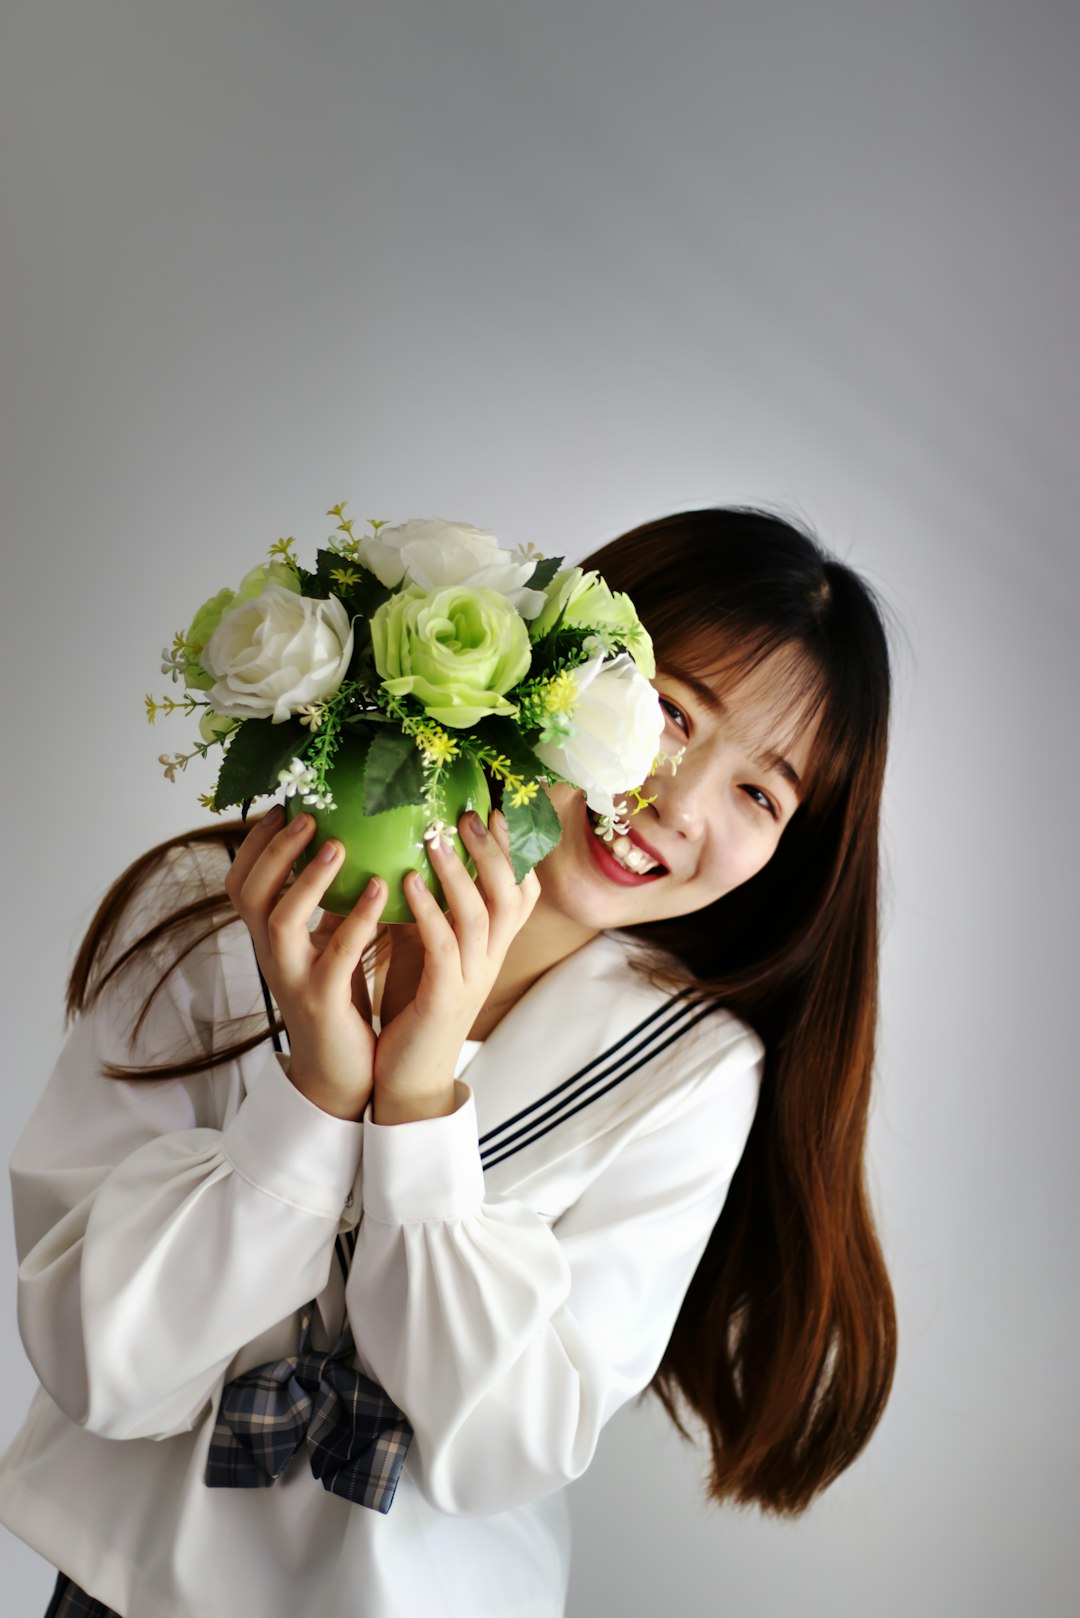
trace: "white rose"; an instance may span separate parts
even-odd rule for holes
[[[559,774],[585,790],[588,807],[601,814],[613,813],[615,796],[644,783],[660,747],[664,718],[656,691],[638,669],[630,655],[625,652],[605,662],[602,654],[571,670],[580,694],[571,716],[573,734],[559,743],[533,744],[537,756]]]
[[[535,569],[537,559],[515,562],[513,554],[501,548],[493,533],[469,525],[436,519],[417,519],[358,539],[360,561],[386,586],[394,588],[403,582],[418,585],[430,592],[456,586],[493,589],[507,598],[522,618],[530,619],[538,614],[547,599],[543,591],[526,588],[526,582]]]
[[[346,673],[353,649],[353,628],[346,609],[338,598],[314,599],[303,597],[277,583],[268,582],[260,593],[226,611],[200,656],[201,665],[216,681],[206,695],[215,713],[241,719],[268,717],[279,724],[304,705],[325,700],[337,691]]]

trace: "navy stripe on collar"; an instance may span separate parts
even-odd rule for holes
[[[482,1165],[487,1170],[534,1143],[638,1071],[705,1018],[720,1008],[718,1000],[695,997],[692,989],[682,989],[584,1067],[537,1100],[480,1137]],[[522,1126],[506,1134],[515,1123]],[[637,1042],[624,1049],[638,1035]]]

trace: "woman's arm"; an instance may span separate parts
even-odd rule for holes
[[[543,1496],[580,1475],[593,1455],[602,1425],[616,1409],[648,1384],[662,1357],[687,1287],[721,1208],[754,1115],[762,1063],[760,1040],[739,1024],[720,1054],[707,1058],[678,1111],[634,1137],[554,1226],[520,1202],[485,1203],[472,1098],[463,1084],[463,1104],[449,1116],[389,1128],[366,1123],[363,1210],[346,1296],[361,1363],[406,1413],[416,1433],[406,1465],[435,1506],[452,1513],[487,1513]]]
[[[247,1096],[222,1128],[227,1093],[241,1080],[234,1064],[190,1078],[155,1081],[112,1080],[100,1075],[102,1060],[139,1066],[187,1050],[201,1054],[226,1012],[219,934],[192,950],[157,995],[137,1041],[128,1028],[163,963],[152,955],[111,982],[74,1027],[11,1160],[18,1270],[18,1318],[24,1346],[42,1384],[68,1417],[107,1438],[161,1437],[193,1427],[238,1351],[324,1290],[343,1207],[358,1173],[364,1124],[334,1117],[301,1095],[269,1049]],[[178,895],[171,871],[163,871],[144,895],[130,925],[140,930]],[[174,875],[190,879],[194,860],[184,853]]]

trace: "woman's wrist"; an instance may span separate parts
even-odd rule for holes
[[[361,1122],[366,1109],[369,1095],[346,1094],[329,1086],[314,1075],[305,1072],[295,1061],[295,1056],[291,1055],[287,1060],[286,1066],[287,1076],[295,1088],[311,1103],[330,1115],[349,1122]]]
[[[455,1081],[452,1076],[447,1080],[420,1091],[397,1092],[392,1086],[376,1083],[372,1094],[372,1121],[378,1125],[390,1125],[446,1116],[457,1110],[458,1104]]]

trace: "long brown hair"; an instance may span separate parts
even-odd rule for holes
[[[723,686],[778,652],[785,675],[777,715],[788,733],[820,717],[800,802],[768,864],[749,881],[696,913],[625,929],[636,945],[631,964],[659,984],[705,988],[759,1032],[767,1052],[758,1109],[744,1153],[651,1387],[684,1437],[691,1412],[704,1426],[711,1449],[710,1495],[795,1516],[861,1452],[883,1412],[896,1362],[896,1310],[866,1191],[864,1152],[878,1025],[879,821],[887,748],[891,681],[884,608],[867,582],[794,522],[752,508],[714,508],[683,512],[636,527],[585,558],[614,589],[630,593],[652,637],[659,667],[674,666]],[[237,844],[246,828],[233,820],[171,839],[139,857],[106,894],[76,958],[68,987],[67,1015],[77,1015],[146,947],[183,939],[182,955],[237,916],[223,891],[192,899],[135,939],[105,968],[100,964],[134,893],[167,850],[192,843]],[[107,1066],[107,1076],[150,1079],[208,1070],[266,1039],[266,1027],[198,1058],[144,1069]]]
[[[753,878],[696,913],[625,929],[642,943],[641,964],[658,981],[705,986],[760,1034],[767,1052],[758,1109],[744,1153],[651,1388],[685,1437],[687,1410],[704,1423],[712,1450],[711,1495],[795,1516],[862,1451],[883,1411],[894,1373],[897,1343],[894,1300],[866,1192],[864,1152],[878,1026],[879,822],[887,750],[891,681],[884,608],[867,582],[800,527],[762,510],[706,508],[647,523],[594,552],[584,563],[638,603],[658,659],[719,684],[734,683],[774,652],[787,672],[777,717],[787,735],[821,715],[800,803],[769,862]]]

